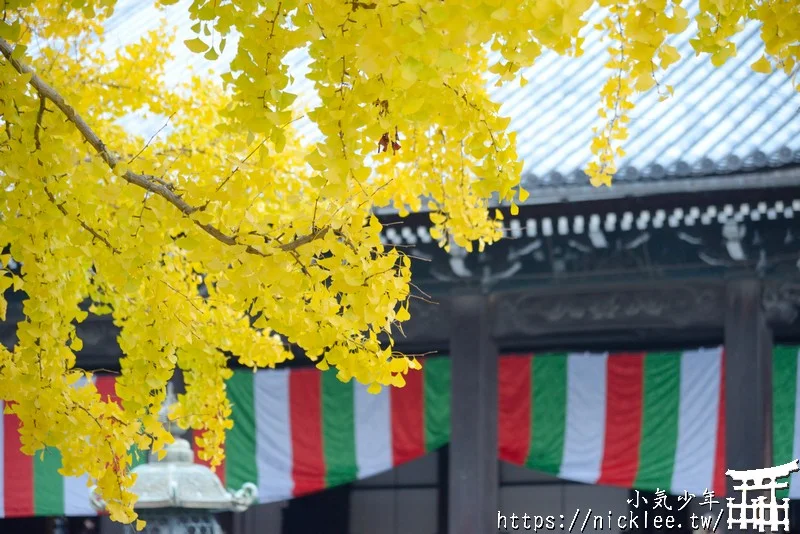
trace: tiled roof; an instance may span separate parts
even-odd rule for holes
[[[654,184],[674,180],[736,174],[740,185],[742,172],[800,165],[800,93],[793,88],[790,79],[781,71],[768,76],[753,72],[749,67],[762,53],[758,24],[750,24],[736,39],[738,54],[720,68],[713,68],[708,57],[696,57],[689,43],[691,29],[671,41],[684,56],[660,80],[661,85],[674,85],[674,96],[660,103],[655,89],[638,97],[631,118],[630,135],[616,180],[616,186]],[[503,103],[503,112],[512,116],[511,128],[518,132],[518,152],[524,163],[524,178],[528,187],[543,190],[586,186],[589,182],[581,170],[590,159],[591,128],[598,123],[599,89],[610,74],[604,67],[607,46],[593,30],[586,39],[584,56],[577,59],[546,54],[524,74],[529,83],[524,89],[515,84],[491,89],[496,98]],[[168,23],[179,30],[173,49],[177,57],[168,69],[167,83],[174,83],[188,75],[188,65],[200,73],[212,67],[222,73],[235,48],[230,43],[222,57],[213,64],[186,50],[182,40],[193,37],[187,11],[188,0],[167,9]],[[158,27],[161,15],[140,0],[120,0],[115,15],[107,22],[107,46],[116,47]],[[310,85],[302,76],[309,59],[300,51],[287,60],[295,76],[299,104],[313,104],[316,98]],[[148,136],[163,126],[164,118],[129,118],[126,126]],[[301,121],[295,124],[302,134],[313,138],[317,132],[313,124]],[[689,0],[685,5],[692,17],[698,12],[698,0]]]
[[[800,163],[800,94],[792,86],[791,80],[781,71],[768,76],[751,71],[750,65],[763,54],[758,25],[750,23],[736,39],[738,55],[719,69],[712,66],[708,57],[696,57],[689,41],[691,29],[672,40],[683,57],[660,80],[661,85],[674,85],[674,96],[660,103],[655,89],[637,98],[629,129],[630,136],[625,145],[626,156],[620,160],[616,183],[718,175]],[[607,58],[606,45],[594,31],[587,39],[584,56],[577,59],[564,60],[552,54],[544,57],[524,75],[531,82],[523,89],[508,87],[497,91],[497,97],[512,116],[511,127],[518,131],[518,150],[525,163],[526,181],[539,186],[585,185],[588,181],[581,170],[590,158],[591,127],[597,123],[598,91],[609,74],[603,66]],[[699,11],[697,0],[685,4],[692,17]]]

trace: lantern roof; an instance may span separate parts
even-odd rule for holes
[[[138,497],[135,509],[172,508],[201,509],[224,511],[245,511],[255,500],[258,491],[253,483],[246,483],[240,490],[232,492],[224,488],[218,476],[206,466],[194,463],[192,450],[188,441],[180,437],[176,437],[175,441],[166,448],[166,455],[160,461],[153,455],[148,463],[137,466],[133,471],[138,476],[132,490]]]
[[[175,441],[165,447],[165,453],[161,459],[151,453],[148,463],[139,465],[131,471],[137,476],[132,490],[138,497],[135,510],[170,509],[189,509],[213,511],[244,511],[257,499],[257,487],[252,483],[245,483],[240,489],[231,491],[225,488],[217,475],[209,467],[194,462],[194,455],[190,443],[182,437],[185,432],[169,420],[167,415],[171,406],[177,401],[171,383],[167,386],[167,397],[158,417],[170,431]],[[104,504],[92,489],[92,504],[99,509],[104,509]]]

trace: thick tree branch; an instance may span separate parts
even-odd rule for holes
[[[23,64],[13,57],[14,48],[6,39],[0,38],[0,51],[19,74],[31,74],[29,83],[38,93],[42,97],[53,102],[76,128],[82,136],[98,153],[110,169],[114,170],[119,163],[119,159],[109,151],[105,144],[79,114],[65,100],[55,89],[39,77],[31,67]],[[136,173],[127,168],[120,178],[130,183],[160,196],[179,210],[187,217],[203,210],[205,208],[190,205],[172,190],[172,186],[153,176]],[[194,224],[225,245],[232,246],[240,245],[235,236],[227,234],[212,224],[202,223],[193,219]],[[311,234],[299,237],[288,243],[278,245],[277,248],[286,252],[294,251],[301,246],[324,236],[327,232],[327,227]],[[265,257],[270,255],[246,244],[245,248],[248,253]],[[268,237],[261,235],[267,241],[272,241]]]

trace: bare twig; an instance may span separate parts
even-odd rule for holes
[[[432,299],[432,296],[423,290],[417,285],[412,282],[409,282],[410,286],[415,289],[419,291],[422,295],[428,299]]]
[[[117,371],[105,368],[97,368],[92,370],[91,371],[92,374],[100,373],[104,373],[116,375],[120,375],[122,373],[119,371]],[[76,367],[72,370],[78,371],[87,372],[87,370],[79,367]]]
[[[76,215],[75,218],[83,229],[90,233],[93,237],[101,242],[109,248],[113,253],[118,254],[121,252],[111,244],[107,238],[106,238]],[[64,216],[69,217],[70,215],[68,211],[64,207],[64,203],[58,203],[54,196],[45,184],[44,190],[48,198]]]
[[[304,263],[303,263],[299,253],[295,250],[291,251],[290,252],[298,266],[300,267],[302,271],[306,276],[310,276],[310,273]]]
[[[203,313],[203,312],[192,300],[192,299],[177,289],[167,282],[162,279],[161,282],[174,292],[185,299],[193,306],[196,311]]]
[[[152,135],[141,150],[129,160],[129,164],[136,160],[150,145],[155,138],[160,132],[164,130],[169,123],[172,118],[175,114],[174,111],[167,119],[163,125]]]
[[[254,153],[258,150],[265,144],[267,139],[265,138],[238,164],[224,180],[220,183],[216,189],[217,192],[221,190],[227,183],[233,175],[237,173],[242,165],[244,165]]]
[[[408,298],[411,299],[415,299],[419,300],[428,304],[439,304],[439,303],[423,296],[415,295],[409,295]]]
[[[46,110],[46,100],[44,96],[40,94],[39,102],[33,134],[35,146],[35,153],[41,150],[40,132],[43,128],[42,123],[43,117]],[[75,217],[82,228],[88,232],[96,239],[100,241],[104,244],[116,254],[120,251],[112,246],[108,239],[103,236],[97,231],[76,215]],[[63,203],[58,203],[55,197],[48,188],[46,180],[44,182],[44,190],[48,198],[66,218],[71,216],[64,207]]]

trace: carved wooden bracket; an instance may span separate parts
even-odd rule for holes
[[[769,281],[764,283],[762,294],[762,304],[768,320],[771,324],[789,324],[794,323],[800,313],[800,282],[787,282]]]

